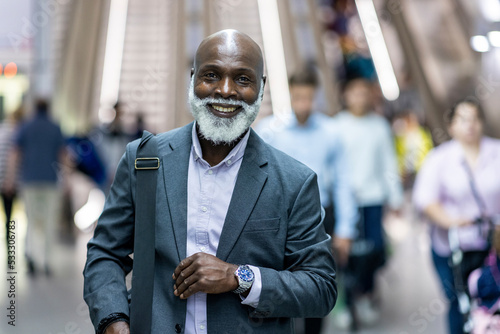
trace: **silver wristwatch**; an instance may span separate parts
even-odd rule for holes
[[[247,265],[240,265],[236,271],[234,273],[238,280],[239,285],[237,289],[233,290],[234,293],[240,294],[246,292],[252,285],[254,281],[255,277],[254,273],[251,268]]]

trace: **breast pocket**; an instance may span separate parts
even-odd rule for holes
[[[243,231],[245,233],[268,232],[278,231],[280,226],[280,219],[278,216],[277,218],[257,219],[252,219],[248,220]]]

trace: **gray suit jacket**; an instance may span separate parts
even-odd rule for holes
[[[335,304],[337,293],[336,289],[334,263],[330,250],[330,239],[324,232],[316,175],[304,165],[266,144],[252,130],[249,138],[218,246],[217,257],[229,263],[254,265],[260,268],[262,279],[262,291],[257,309],[242,304],[239,296],[231,292],[208,296],[207,303],[208,333],[293,333],[292,317],[322,317],[328,314]],[[174,296],[172,273],[180,261],[186,257],[187,185],[188,164],[192,142],[190,125],[158,135],[158,146],[161,163],[156,196],[156,248],[152,333],[174,333],[177,323],[184,329],[186,313],[186,301]],[[134,239],[134,204],[136,184],[134,165],[138,140],[128,145],[118,167],[114,182],[93,237],[88,244],[88,255],[84,273],[84,296],[90,310],[90,315],[96,328],[100,321],[112,313],[129,314],[128,292],[125,283],[125,275],[131,271]]]

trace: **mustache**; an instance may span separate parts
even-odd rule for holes
[[[214,104],[228,104],[236,106],[245,107],[249,106],[248,104],[242,101],[229,99],[221,98],[217,98],[205,97],[207,98],[199,99],[203,105]]]

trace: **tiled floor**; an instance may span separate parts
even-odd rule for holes
[[[445,303],[430,262],[429,247],[424,226],[418,223],[410,223],[408,219],[391,219],[386,226],[392,245],[392,255],[386,267],[381,271],[378,284],[382,298],[381,311],[382,316],[378,324],[371,328],[359,330],[358,334],[414,334],[419,333],[444,334]],[[0,282],[0,333],[45,334],[81,334],[92,333],[93,329],[88,316],[88,310],[82,298],[82,270],[85,259],[85,246],[91,235],[81,233],[73,246],[57,244],[57,256],[54,260],[54,272],[52,277],[48,278],[42,275],[35,278],[28,277],[23,262],[19,263],[19,269],[16,276],[16,327],[8,325],[8,278],[7,269]],[[18,225],[18,233],[22,236],[24,232],[25,220],[19,207],[15,219]],[[331,315],[327,320],[324,333],[347,333],[335,328]],[[3,241],[0,253],[0,266],[6,268]],[[17,241],[18,254],[22,254],[22,242]],[[17,259],[23,261],[22,256]]]

